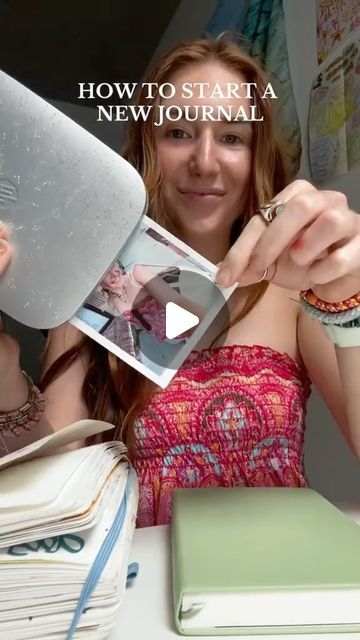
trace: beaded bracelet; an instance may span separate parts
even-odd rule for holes
[[[343,324],[344,325],[339,325],[342,326],[344,328],[360,328],[360,315],[359,317],[352,320]]]
[[[30,431],[33,426],[38,423],[45,409],[45,400],[43,395],[33,382],[29,375],[24,371],[22,372],[26,379],[28,385],[29,393],[28,399],[24,405],[18,409],[7,413],[0,414],[0,437],[19,437],[23,432]]]
[[[300,291],[300,297],[305,300],[309,304],[314,307],[322,311],[329,313],[335,313],[344,312],[360,306],[360,291],[349,298],[343,301],[337,302],[328,302],[320,299],[311,289]]]
[[[303,309],[309,314],[317,320],[324,324],[333,325],[343,326],[349,322],[353,321],[360,317],[360,305],[349,310],[336,313],[333,312],[323,311],[308,303],[305,298],[301,297],[299,302]]]

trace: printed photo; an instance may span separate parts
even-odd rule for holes
[[[222,290],[215,284],[216,266],[202,257],[150,219],[145,216],[136,230],[72,321],[74,325],[163,388],[167,385],[225,303],[233,289]]]

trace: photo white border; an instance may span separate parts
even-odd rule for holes
[[[174,357],[173,361],[174,367],[170,368],[163,368],[162,374],[157,374],[148,366],[116,345],[110,340],[95,330],[85,322],[76,316],[71,319],[70,323],[132,367],[163,389],[167,387],[181,366],[222,308],[236,288],[237,284],[225,289],[221,288],[216,284],[215,279],[218,267],[209,261],[147,216],[145,214],[129,239],[130,244],[135,238],[136,233],[140,231],[143,224],[157,232],[164,238],[184,252],[187,257],[199,263],[204,270],[203,278],[208,275],[223,297],[224,301],[219,297],[221,304],[213,306],[206,314],[185,344]],[[107,268],[110,268],[126,248],[126,242]],[[191,271],[192,264],[188,268],[184,265],[179,265],[180,269]],[[93,287],[94,291],[99,283]]]

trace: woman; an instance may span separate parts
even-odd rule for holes
[[[199,119],[166,120],[156,127],[158,99],[153,100],[150,119],[130,124],[124,155],[142,174],[149,193],[150,215],[215,264],[221,263],[218,277],[220,285],[240,284],[231,301],[231,321],[223,346],[218,346],[218,335],[209,333],[206,348],[192,353],[166,390],[161,391],[96,344],[82,339],[71,326],[52,330],[45,354],[42,387],[46,402],[45,417],[34,415],[40,426],[46,418],[55,430],[77,419],[90,416],[114,421],[116,436],[128,441],[140,484],[138,526],[169,522],[172,490],[178,486],[239,485],[304,486],[303,449],[306,406],[311,380],[317,385],[356,456],[360,457],[360,407],[356,399],[360,391],[360,329],[351,328],[353,347],[335,347],[316,318],[341,324],[349,312],[354,325],[358,322],[360,279],[360,217],[348,209],[345,195],[331,191],[319,191],[305,181],[296,181],[288,185],[280,148],[274,133],[271,100],[261,98],[268,82],[259,67],[233,44],[220,39],[182,44],[164,56],[147,81],[160,84],[168,82],[176,86],[176,95],[170,99],[178,114],[185,104],[195,108],[200,100],[180,97],[184,83],[219,83],[225,92],[230,83],[254,82],[251,101],[247,98],[206,96],[206,103],[215,108],[227,104],[248,114],[252,105],[256,107],[258,122]],[[17,362],[16,346],[9,337],[2,336],[2,387],[0,409],[4,413],[24,404],[29,390]],[[11,257],[4,230],[2,268]],[[299,291],[311,289],[304,300],[299,304]],[[138,104],[149,104],[143,91],[139,96]]]
[[[169,267],[165,272],[157,273],[145,265],[137,264],[127,273],[119,262],[109,269],[100,283],[100,287],[107,297],[108,304],[115,314],[122,316],[137,329],[145,330],[153,336],[157,342],[162,342],[166,340],[166,303],[172,302],[186,308],[198,315],[203,315],[203,309],[188,300],[166,282],[165,276],[179,271],[177,267]]]

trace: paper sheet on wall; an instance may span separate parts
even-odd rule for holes
[[[339,45],[344,43],[348,36],[360,27],[360,13],[359,0],[317,0],[316,4],[317,14],[317,42],[318,64],[321,64]]]
[[[313,84],[311,93],[309,123],[309,145],[310,163],[312,178],[315,183],[322,183],[343,174],[360,165],[360,34],[358,34],[333,57],[323,64]]]

